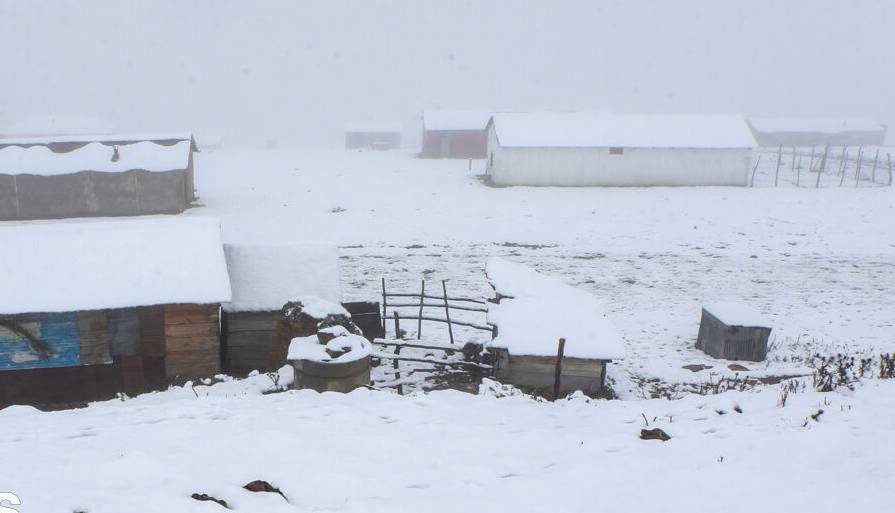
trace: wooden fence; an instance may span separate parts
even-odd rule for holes
[[[459,320],[451,317],[451,310],[457,311],[487,313],[487,302],[483,300],[457,296],[449,296],[445,280],[441,281],[442,296],[426,294],[426,281],[422,279],[420,292],[388,292],[386,285],[386,280],[382,277],[382,307],[383,329],[384,331],[391,307],[392,315],[396,328],[396,337],[400,337],[400,320],[417,321],[417,339],[421,339],[423,321],[439,322],[447,325],[451,345],[455,343],[453,326],[462,326],[494,333],[494,327],[484,324]],[[398,308],[414,308],[416,314],[401,313]],[[429,313],[434,309],[444,312],[444,316],[440,317]],[[395,299],[391,303],[389,298]]]
[[[481,345],[467,344],[462,349],[455,347],[454,326],[461,326],[484,331],[494,334],[494,328],[488,325],[456,319],[450,312],[474,312],[487,314],[487,302],[479,299],[448,295],[446,281],[441,281],[441,295],[426,293],[426,280],[421,280],[419,292],[389,292],[386,285],[386,280],[382,277],[382,329],[384,334],[389,319],[394,322],[394,340],[377,339],[373,343],[384,348],[393,348],[393,353],[378,352],[375,357],[391,360],[395,375],[398,393],[403,394],[403,386],[400,382],[401,376],[399,365],[400,361],[429,364],[437,368],[459,368],[474,372],[482,372],[489,376],[493,371],[492,366],[482,362]],[[451,346],[441,346],[407,342],[402,339],[401,321],[416,322],[418,341],[422,336],[423,321],[436,322],[446,324]],[[464,352],[465,361],[446,361],[433,358],[417,358],[400,355],[402,348],[410,348],[450,352],[460,350]],[[474,354],[466,355],[467,346],[475,346]],[[443,312],[443,317],[431,312]]]
[[[774,178],[774,187],[779,186],[781,169],[785,171],[784,158],[789,160],[789,172],[795,175],[794,185],[802,187],[802,171],[816,174],[813,185],[809,180],[805,186],[819,188],[821,183],[821,176],[825,174],[839,176],[839,187],[852,184],[857,187],[862,179],[878,185],[893,186],[893,164],[891,154],[880,148],[866,149],[862,146],[855,147],[833,147],[828,145],[822,148],[812,146],[809,153],[806,148],[793,147],[785,150],[783,146],[779,146],[775,152],[765,151],[758,157],[752,171],[750,186],[754,186],[756,173],[762,157],[772,158],[775,163]]]

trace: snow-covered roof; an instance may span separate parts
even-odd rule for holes
[[[63,312],[183,303],[210,304],[229,301],[231,297],[230,284],[221,239],[220,221],[214,217],[162,216],[120,220],[0,223],[0,270],[0,315],[39,312]]]
[[[703,304],[703,309],[728,326],[757,327],[772,327],[771,321],[751,306],[742,303],[732,302],[715,302]]]
[[[126,145],[146,141],[164,142],[175,141],[190,141],[192,151],[198,151],[193,134],[189,132],[169,132],[167,133],[113,133],[79,134],[50,135],[38,136],[12,136],[0,137],[0,147],[14,145],[23,146],[46,145],[70,143],[78,144],[97,143]]]
[[[760,117],[758,118],[749,118],[749,123],[757,132],[776,133],[809,132],[814,133],[868,132],[874,132],[884,130],[884,125],[870,118],[831,118],[813,117],[797,118],[775,117]]]
[[[566,284],[556,278],[541,274],[528,267],[499,258],[491,258],[486,265],[486,272],[490,283],[502,298],[499,304],[491,304],[488,308],[488,322],[498,327],[498,336],[490,343],[495,347],[506,348],[511,355],[552,356],[556,354],[559,338],[566,338],[565,356],[571,357],[610,360],[625,357],[624,343],[618,331],[607,317],[599,300],[589,293]]]
[[[113,160],[115,147],[97,143],[91,143],[68,152],[56,153],[46,146],[12,146],[0,147],[0,174],[56,175],[74,173],[83,171],[118,172],[134,170],[159,171],[187,170],[192,144],[188,141],[181,141],[168,147],[151,141],[118,146],[118,160]]]
[[[426,110],[423,114],[423,121],[424,129],[436,131],[445,130],[485,130],[492,113],[488,111],[466,110]]]
[[[229,244],[224,246],[233,292],[232,302],[225,304],[224,309],[230,311],[273,311],[281,309],[286,302],[295,300],[301,296],[314,296],[337,304],[341,301],[340,278],[337,249],[333,244],[306,242],[301,244],[277,245]]]
[[[395,122],[353,122],[347,124],[345,127],[345,132],[352,133],[402,133],[402,124]]]
[[[590,113],[518,113],[496,114],[491,118],[501,147],[543,147],[587,148],[594,147],[689,148],[751,148],[758,145],[743,117],[728,115],[602,115]]]

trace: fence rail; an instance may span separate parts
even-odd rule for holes
[[[801,186],[801,172],[817,173],[813,184],[806,184],[817,188],[821,186],[821,175],[840,176],[838,186],[842,187],[848,184],[857,187],[862,180],[878,185],[893,186],[893,165],[891,153],[883,147],[839,146],[827,145],[823,147],[812,146],[809,154],[806,147],[787,147],[779,146],[776,150],[766,149],[757,151],[758,159],[752,171],[750,185],[754,186],[755,174],[763,157],[773,159],[775,166],[773,174],[775,188],[779,185],[781,168],[795,174],[795,186]],[[790,160],[788,165],[784,166],[784,159]]]
[[[426,294],[426,281],[421,279],[420,292],[388,292],[384,276],[381,280],[382,290],[382,322],[384,331],[389,317],[389,308],[391,308],[392,318],[394,320],[396,337],[400,337],[400,324],[401,320],[417,322],[417,339],[421,339],[423,321],[439,322],[447,325],[451,345],[455,343],[453,329],[454,325],[490,332],[494,335],[494,326],[463,320],[451,319],[451,310],[481,313],[487,313],[487,308],[474,306],[452,304],[458,302],[472,303],[478,305],[487,305],[487,301],[473,298],[457,296],[450,296],[447,291],[446,280],[441,280],[442,296]],[[433,316],[426,311],[433,309],[443,310],[444,317]],[[400,313],[397,308],[412,308],[417,309],[416,314]],[[400,298],[397,302],[389,303],[389,298]],[[409,302],[408,298],[419,299],[415,302]],[[441,302],[436,303],[428,300],[436,300]]]

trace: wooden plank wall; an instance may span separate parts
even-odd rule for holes
[[[37,362],[30,368],[0,368],[0,404],[67,405],[113,397],[118,391],[131,395],[164,388],[173,380],[213,376],[220,372],[220,306],[215,305],[173,305],[81,312],[66,314],[75,332],[66,343],[73,344],[76,358],[69,363],[52,368],[54,362]],[[2,318],[19,322],[34,331],[35,322],[58,322],[59,314],[32,314],[24,316],[7,316]],[[24,346],[21,341],[11,339],[2,346]],[[51,349],[58,350],[60,344],[54,344]]]
[[[269,311],[265,312],[224,312],[226,331],[224,351],[224,370],[233,375],[245,375],[254,370],[265,372],[277,369],[285,364],[285,358],[279,358],[281,351],[276,350],[276,344],[278,335],[277,328],[281,315],[279,311]]]
[[[168,380],[181,380],[202,377],[211,377],[221,371],[220,330],[220,305],[177,304],[179,305],[164,305],[165,370]]]

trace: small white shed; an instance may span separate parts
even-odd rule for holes
[[[748,182],[752,150],[756,142],[745,120],[738,116],[629,116],[580,113],[511,113],[494,115],[488,123],[488,153],[487,174],[495,185],[552,186],[745,186]]]

